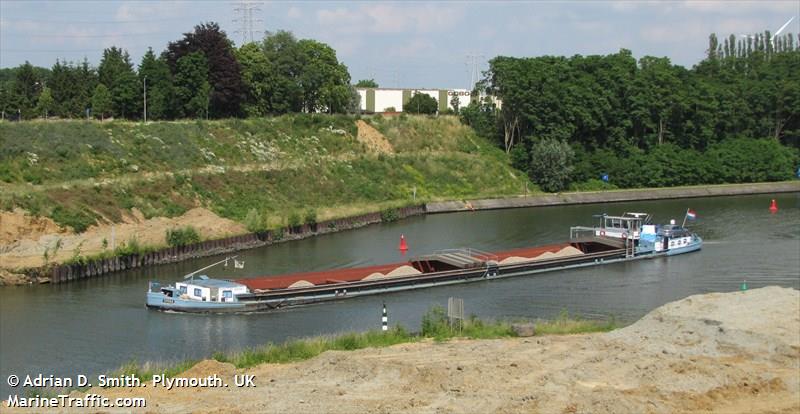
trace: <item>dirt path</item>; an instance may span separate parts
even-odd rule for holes
[[[462,340],[443,343],[426,342],[348,352],[327,352],[307,362],[279,365],[264,364],[245,371],[213,361],[204,361],[180,376],[203,377],[217,373],[229,384],[229,388],[184,388],[167,391],[163,388],[140,388],[92,389],[88,392],[110,396],[146,396],[148,404],[145,412],[243,413],[247,412],[382,413],[520,413],[664,413],[697,412],[724,413],[796,413],[800,408],[800,291],[786,288],[770,287],[743,292],[697,295],[658,308],[633,325],[610,333],[492,340]],[[233,374],[254,374],[257,388],[234,388]]]

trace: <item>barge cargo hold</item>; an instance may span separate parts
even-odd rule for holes
[[[255,312],[360,296],[487,280],[625,261],[673,255],[699,250],[703,239],[681,226],[672,224],[661,226],[649,224],[650,216],[643,213],[626,213],[621,216],[600,215],[601,224],[596,227],[572,227],[569,242],[493,253],[468,248],[444,250],[416,257],[405,262],[358,268],[331,270],[233,280],[221,280],[195,275],[208,267],[187,275],[187,279],[172,286],[163,286],[151,281],[147,296],[147,307],[156,309],[189,312]]]

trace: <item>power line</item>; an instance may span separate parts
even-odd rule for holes
[[[261,11],[260,5],[264,3],[261,2],[249,1],[234,2],[234,12],[238,13],[241,17],[233,20],[234,23],[240,23],[240,28],[233,33],[242,34],[242,45],[248,42],[248,37],[250,42],[254,42],[254,33],[263,33],[263,31],[253,29],[253,22],[264,22],[260,19],[253,19],[253,11]]]
[[[184,18],[169,18],[155,19],[133,20],[61,20],[33,19],[23,18],[21,19],[4,19],[5,23],[27,22],[32,23],[52,23],[75,24],[109,24],[132,23],[148,23],[155,22],[178,21],[184,20]]]
[[[475,53],[471,53],[466,55],[467,61],[471,68],[470,73],[471,79],[470,84],[468,89],[472,90],[477,82],[479,76],[478,71],[479,73],[479,60],[486,57],[483,55],[479,55]]]
[[[113,33],[93,35],[74,35],[52,34],[13,34],[15,33],[5,34],[5,36],[12,37],[39,38],[97,38],[118,37],[149,36],[169,34],[173,32],[165,32],[132,33]]]

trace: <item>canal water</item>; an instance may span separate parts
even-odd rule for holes
[[[764,195],[530,208],[432,215],[241,252],[238,259],[245,261],[245,269],[213,268],[208,275],[235,278],[396,262],[403,259],[397,249],[400,234],[404,234],[410,246],[409,256],[449,247],[470,247],[492,251],[564,241],[569,237],[569,226],[594,224],[593,214],[641,211],[653,214],[656,222],[681,221],[687,208],[697,211],[698,219],[689,226],[706,240],[702,251],[685,255],[491,281],[366,297],[269,313],[237,315],[195,315],[157,312],[145,309],[144,302],[148,279],[175,282],[184,274],[221,259],[216,257],[137,270],[67,284],[1,288],[0,295],[0,396],[10,391],[4,379],[11,374],[91,375],[109,371],[129,361],[167,361],[206,357],[217,351],[225,351],[298,337],[380,328],[382,302],[387,305],[391,325],[400,324],[416,331],[422,316],[432,305],[446,305],[449,296],[464,298],[465,313],[485,318],[551,318],[564,311],[587,318],[609,318],[632,322],[660,305],[692,294],[738,290],[745,280],[750,289],[773,284],[800,289],[800,193],[777,195],[779,213],[769,214],[770,195]]]

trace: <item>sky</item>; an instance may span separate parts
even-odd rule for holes
[[[712,1],[690,0],[660,1],[413,1],[399,2],[263,1],[253,3],[253,36],[257,41],[267,32],[289,30],[299,38],[310,38],[327,43],[334,48],[340,61],[347,65],[353,80],[373,78],[383,87],[434,88],[468,88],[475,72],[487,69],[489,59],[499,55],[525,57],[548,55],[609,54],[626,47],[637,57],[648,55],[669,57],[674,63],[690,67],[704,58],[710,32],[722,36],[776,30],[794,16],[793,20],[783,33],[800,33],[800,1]],[[235,1],[42,1],[0,0],[0,67],[14,67],[28,61],[37,66],[51,67],[56,60],[81,61],[86,57],[94,66],[98,64],[104,48],[114,46],[126,48],[137,66],[149,46],[159,53],[198,23],[216,21],[238,47],[249,38],[249,32],[241,30],[241,17]]]

